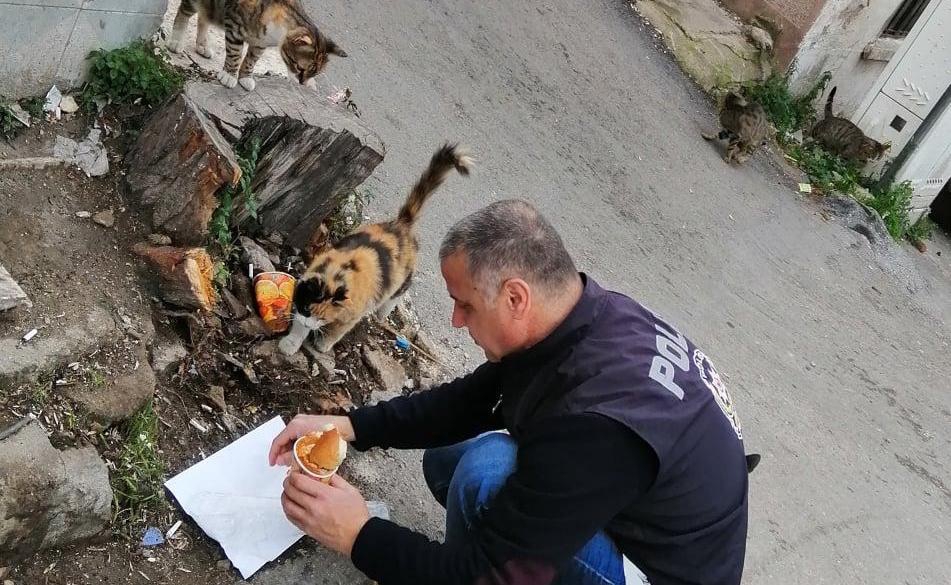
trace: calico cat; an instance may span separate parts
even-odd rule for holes
[[[756,147],[765,144],[772,132],[766,113],[760,104],[748,101],[738,94],[731,92],[726,97],[724,104],[719,116],[722,129],[716,135],[704,133],[700,134],[707,140],[722,139],[729,139],[728,145],[724,159],[728,163],[735,162],[739,165],[749,159]]]
[[[364,317],[373,311],[381,319],[386,317],[409,286],[416,266],[418,242],[413,230],[417,217],[427,199],[443,182],[453,169],[464,175],[469,174],[473,161],[455,145],[446,144],[434,153],[428,166],[413,188],[395,220],[361,226],[339,240],[328,250],[318,254],[299,280],[294,293],[294,314],[291,332],[278,344],[284,354],[295,353],[311,330],[319,330],[320,334],[316,347],[321,352],[327,352]]]
[[[866,136],[860,128],[849,120],[833,115],[832,106],[837,87],[833,87],[826,101],[824,114],[824,118],[815,124],[811,131],[811,137],[828,151],[863,166],[870,160],[881,158],[890,147]]]
[[[168,45],[169,50],[176,53],[182,51],[188,20],[198,12],[196,51],[207,59],[212,54],[207,45],[208,28],[211,23],[224,27],[226,39],[226,57],[223,70],[218,74],[218,79],[225,87],[232,88],[239,82],[249,92],[256,86],[251,72],[266,47],[280,46],[281,55],[291,75],[303,84],[323,70],[330,54],[342,57],[348,56],[337,44],[320,32],[307,15],[299,0],[181,0]],[[241,59],[242,46],[248,44],[246,55]]]

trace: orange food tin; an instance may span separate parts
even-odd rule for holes
[[[296,279],[288,273],[276,272],[263,272],[255,276],[253,281],[255,296],[260,316],[269,330],[276,334],[286,331],[289,327],[293,311],[293,296],[296,283]]]

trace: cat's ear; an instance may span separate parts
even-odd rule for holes
[[[326,46],[328,54],[333,54],[343,58],[348,57],[348,54],[331,39],[326,38]]]

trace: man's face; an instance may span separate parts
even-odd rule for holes
[[[451,323],[454,328],[465,327],[476,344],[483,350],[488,361],[496,362],[506,355],[521,347],[524,335],[524,321],[516,319],[510,303],[506,302],[505,295],[492,290],[494,298],[488,302],[484,294],[478,289],[469,272],[467,259],[465,253],[455,253],[444,260],[441,264],[441,269],[448,291],[454,302]]]

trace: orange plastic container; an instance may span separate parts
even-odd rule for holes
[[[296,283],[296,279],[288,273],[276,272],[263,272],[254,277],[253,284],[259,314],[268,329],[276,334],[286,331],[289,327],[293,311],[293,296]]]

